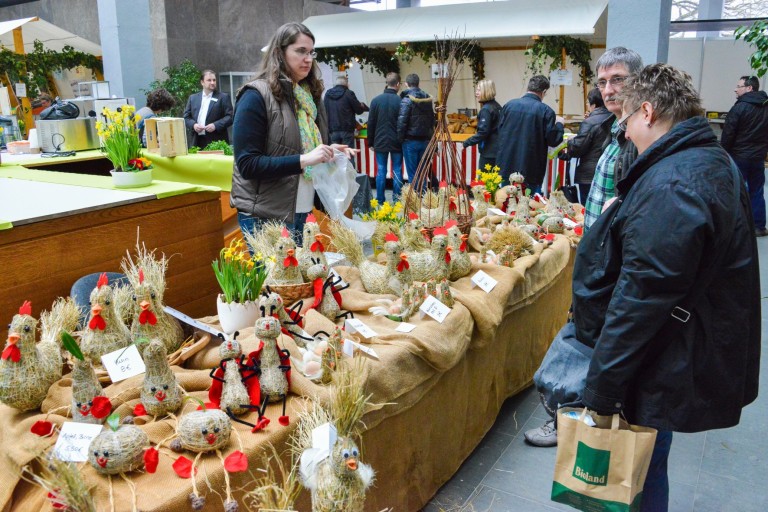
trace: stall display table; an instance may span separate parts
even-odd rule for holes
[[[499,282],[489,294],[471,285],[469,276],[452,283],[457,303],[441,325],[428,317],[409,320],[418,327],[408,335],[394,331],[398,323],[366,314],[376,297],[364,292],[357,269],[337,269],[351,287],[343,292],[344,305],[379,334],[370,342],[380,358],[366,362],[366,391],[376,405],[365,416],[361,459],[372,466],[378,475],[368,494],[365,510],[419,510],[454,473],[488,431],[505,399],[527,387],[552,338],[565,321],[569,302],[573,252],[568,238],[558,235],[552,246],[516,261],[513,269],[483,264],[472,270],[483,269]],[[6,484],[0,488],[0,502],[5,510],[36,510],[46,508],[46,493],[18,479],[18,467],[54,443],[54,439],[37,438],[28,429],[43,415],[34,412],[20,413],[0,405],[0,476]],[[288,427],[279,425],[280,405],[271,405],[266,412],[271,422],[263,432],[251,433],[248,426],[234,424],[255,475],[259,456],[269,441],[282,453],[296,427],[296,417],[309,400],[326,401],[327,390],[293,371],[287,413],[291,418]],[[189,511],[190,481],[178,478],[170,467],[176,455],[163,448],[156,474],[135,472],[130,475],[138,490],[138,509],[148,511]],[[186,368],[173,367],[182,386],[192,395],[205,400],[211,381],[207,369],[218,363],[218,345],[213,344],[187,361]],[[207,497],[205,510],[221,510],[221,502],[207,484],[220,494],[224,484],[221,462],[214,456],[204,456],[201,461],[196,484]],[[128,415],[138,401],[141,375],[105,388],[120,416]],[[85,463],[81,473],[93,486],[98,509],[109,510],[109,485]],[[52,387],[43,406],[43,413],[70,403],[71,393],[66,377]],[[172,419],[139,421],[153,443],[169,437],[174,428]],[[113,494],[119,510],[130,510],[130,490],[126,483],[113,478]],[[235,473],[230,484],[240,501],[254,478],[250,473]],[[331,328],[329,320],[311,311],[305,319],[307,332]],[[258,344],[252,329],[244,329],[238,339],[246,353]],[[304,492],[296,510],[309,510],[308,494]],[[279,344],[293,351],[293,341],[283,336]],[[65,418],[51,413],[47,419],[59,425]],[[239,442],[232,440],[223,455],[235,450]],[[216,324],[216,317],[201,319]],[[188,402],[186,413],[195,408]]]

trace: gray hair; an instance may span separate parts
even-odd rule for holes
[[[704,112],[699,94],[693,86],[690,75],[667,64],[659,63],[647,66],[638,73],[631,76],[618,95],[625,111],[631,111],[637,109],[646,101],[652,104],[654,108],[654,121],[670,121],[673,125],[695,116],[702,116]]]
[[[620,64],[624,65],[630,74],[634,74],[639,72],[643,68],[643,64],[641,56],[633,50],[628,49],[624,47],[614,47],[607,50],[601,55],[596,64],[595,70],[599,73],[600,69],[608,68]]]

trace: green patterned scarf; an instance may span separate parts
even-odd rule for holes
[[[322,143],[322,141],[319,129],[315,121],[317,117],[317,107],[307,85],[296,84],[293,90],[296,101],[298,107],[296,113],[299,128],[303,154],[309,153],[315,148]],[[311,180],[311,166],[307,166],[304,170],[304,179]]]

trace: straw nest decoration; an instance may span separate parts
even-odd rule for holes
[[[22,468],[21,478],[28,482],[41,487],[47,494],[54,509],[59,509],[83,512],[97,512],[96,507],[88,485],[85,481],[77,464],[63,461],[51,456],[50,458],[37,457],[35,466],[40,467],[38,472],[33,471],[30,464]]]
[[[183,400],[182,391],[174,373],[170,367],[165,346],[159,339],[153,339],[143,351],[143,358],[146,368],[140,396],[140,400],[149,415],[162,416],[177,411]]]
[[[45,323],[44,331],[47,336],[36,343],[38,321],[32,315],[32,304],[27,300],[20,308],[18,314],[14,315],[8,329],[9,337],[18,336],[18,341],[14,344],[9,343],[3,351],[3,357],[0,361],[0,401],[11,407],[25,411],[39,408],[46,396],[51,385],[62,377],[62,364],[60,337],[62,329],[74,327],[66,324],[71,321],[72,315],[70,309],[75,303],[60,298],[54,304],[49,315],[44,315]]]
[[[176,319],[165,313],[163,309],[164,305],[163,298],[166,286],[165,277],[168,265],[168,261],[164,254],[155,258],[155,250],[149,251],[144,244],[137,241],[135,260],[128,251],[120,264],[130,283],[134,294],[131,296],[132,306],[131,334],[134,341],[158,338],[164,343],[168,352],[174,352],[184,339],[181,327]],[[145,310],[140,305],[145,301],[151,305]]]
[[[527,233],[516,227],[511,226],[504,229],[498,229],[492,234],[485,247],[497,254],[501,254],[505,250],[509,251],[517,258],[526,255],[531,254],[533,249],[533,240]]]
[[[149,439],[146,433],[136,426],[124,424],[115,430],[107,429],[103,431],[91,441],[88,452],[88,460],[91,465],[100,475],[113,475],[130,471],[140,468],[143,464],[144,449],[150,445]]]
[[[448,34],[444,39],[435,38],[435,59],[440,69],[444,70],[442,77],[438,79],[437,116],[436,128],[416,171],[414,182],[403,195],[406,199],[403,214],[407,219],[410,212],[418,214],[425,227],[430,233],[433,228],[443,224],[450,219],[456,219],[462,232],[468,234],[473,221],[467,187],[463,174],[460,158],[454,144],[449,143],[451,139],[445,112],[445,106],[458,75],[461,63],[471,50],[474,40],[459,39],[458,33]],[[429,195],[422,193],[431,186],[432,164],[436,156],[441,175],[440,181],[455,188],[455,195],[449,196],[456,201],[448,201],[444,194],[449,192],[444,188],[438,189],[438,200],[434,201]],[[414,200],[418,202],[419,208],[413,208]]]
[[[267,448],[263,451],[258,471],[264,475],[253,482],[253,488],[245,494],[245,501],[249,509],[291,512],[295,510],[295,503],[301,492],[301,488],[296,461],[291,459],[289,469],[272,444],[268,443]]]
[[[105,396],[105,394],[90,360],[81,360],[75,359],[73,364],[72,379],[72,399],[71,410],[73,421],[83,423],[100,424],[104,422],[109,411],[105,414],[100,414],[94,415],[92,410],[95,398]]]

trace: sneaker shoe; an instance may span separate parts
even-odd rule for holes
[[[756,229],[755,232],[755,236],[758,237],[763,237],[768,235],[768,229],[764,228],[760,229]]]
[[[552,447],[557,445],[557,431],[555,426],[554,419],[547,421],[540,427],[526,431],[524,435],[525,440],[531,445],[541,447]]]

